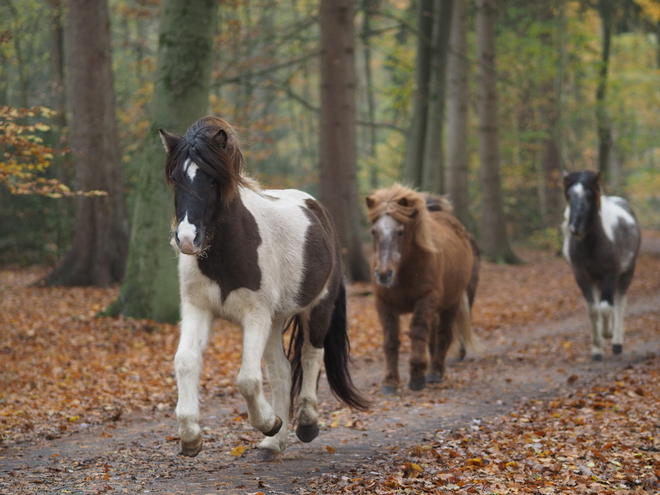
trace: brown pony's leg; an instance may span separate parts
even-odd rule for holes
[[[431,368],[426,377],[426,381],[430,383],[439,383],[443,380],[445,369],[445,361],[447,352],[452,342],[452,329],[459,307],[460,306],[456,305],[442,312],[438,323],[432,327],[433,336],[431,340],[432,344],[431,351]]]
[[[383,345],[386,363],[386,371],[381,390],[383,394],[390,395],[396,394],[399,382],[398,363],[398,359],[400,343],[399,330],[399,313],[395,311],[380,299],[376,297],[376,307],[383,330],[383,334],[384,338]]]
[[[435,314],[436,306],[435,298],[427,298],[417,302],[412,318],[410,327],[411,347],[409,388],[416,391],[424,389],[426,384],[425,375],[427,370],[429,361],[429,333],[433,323],[438,318]]]

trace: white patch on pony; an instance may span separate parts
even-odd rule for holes
[[[570,206],[567,206],[564,211],[564,220],[562,223],[561,228],[564,238],[562,252],[566,260],[571,264],[570,253],[570,233],[568,227],[569,220],[570,216]]]
[[[615,197],[601,196],[601,207],[600,211],[603,228],[607,237],[613,242],[615,237],[614,232],[620,220],[622,220],[631,225],[637,224],[634,218],[628,211],[621,207],[619,201],[623,201],[622,198]]]
[[[584,196],[585,192],[584,187],[581,183],[578,182],[569,188],[569,191],[573,191],[578,197],[580,197]]]
[[[185,216],[178,226],[176,230],[179,241],[182,245],[188,243],[192,246],[197,233],[197,230],[195,225],[189,222],[187,212]]]
[[[379,232],[381,238],[389,240],[389,249],[384,249],[378,253],[379,263],[385,266],[391,258],[396,263],[400,260],[401,254],[398,250],[393,250],[395,237],[397,236],[397,231],[400,225],[391,215],[385,214],[378,219],[373,225],[375,229]]]
[[[193,181],[199,168],[198,165],[193,162],[189,159],[187,159],[184,163],[184,168],[185,166],[186,173],[191,181]]]
[[[298,288],[302,282],[303,272],[305,234],[311,222],[301,207],[305,206],[304,201],[313,197],[303,192],[294,190],[269,190],[262,192],[241,188],[241,198],[245,206],[253,215],[257,224],[262,241],[258,249],[258,255],[261,277],[260,287],[256,292],[243,288],[232,291],[223,303],[218,284],[205,276],[200,271],[195,257],[183,256],[179,258],[179,267],[180,279],[183,283],[181,289],[182,300],[192,300],[199,306],[211,309],[215,315],[241,325],[255,307],[268,307],[269,316],[288,315],[301,311],[297,302]]]

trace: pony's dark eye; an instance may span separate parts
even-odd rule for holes
[[[371,230],[370,231],[372,236],[375,237],[377,234],[377,230],[375,228],[371,228]]]
[[[401,228],[399,229],[397,229],[397,236],[399,236],[399,237],[403,235],[404,230]]]

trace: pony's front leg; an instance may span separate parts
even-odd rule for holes
[[[453,328],[460,305],[455,305],[442,312],[439,319],[433,319],[431,326],[432,335],[431,338],[431,368],[429,372],[426,376],[426,382],[431,383],[441,383],[444,377],[446,356],[453,339]]]
[[[601,361],[603,354],[603,317],[598,304],[588,304],[588,311],[592,327],[592,336],[591,353],[593,361]]]
[[[380,298],[376,298],[376,307],[383,331],[383,345],[386,363],[386,373],[382,383],[381,392],[386,395],[393,395],[397,393],[400,378],[399,377],[398,367],[400,342],[399,317],[399,313],[394,311],[390,306],[383,302]]]
[[[435,313],[437,304],[435,297],[428,297],[417,302],[413,314],[410,326],[411,348],[409,389],[416,391],[424,389],[426,385],[425,374],[427,370],[429,362],[429,333],[434,320],[438,318]]]
[[[202,438],[199,423],[199,414],[198,393],[199,379],[202,367],[202,352],[206,346],[213,318],[212,313],[184,301],[182,305],[181,336],[175,359],[175,368],[178,391],[178,402],[176,408],[176,414],[179,425],[179,430],[181,449],[181,454],[192,457],[196,456],[202,450]]]
[[[267,436],[275,436],[282,426],[282,420],[276,416],[271,406],[268,402],[263,392],[263,378],[261,368],[261,362],[266,345],[269,340],[271,325],[270,317],[249,317],[243,325],[243,346],[242,361],[236,384],[239,391],[246,401],[250,424]]]
[[[276,320],[272,326],[270,335],[264,351],[264,357],[272,394],[273,406],[275,413],[282,421],[282,426],[279,432],[274,436],[264,438],[259,445],[261,460],[270,460],[276,457],[276,454],[284,451],[287,445],[288,424],[290,404],[291,378],[291,366],[284,352],[282,341],[283,320]]]

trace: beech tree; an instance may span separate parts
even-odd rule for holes
[[[502,261],[508,263],[520,262],[510,246],[504,216],[499,162],[497,88],[495,56],[496,34],[495,30],[497,13],[495,0],[478,0],[477,5],[478,93],[479,135],[479,152],[481,165],[480,176],[482,195],[482,229],[480,239],[480,244],[487,258],[494,261]]]
[[[356,110],[355,106],[356,88],[354,18],[355,7],[353,0],[320,0],[320,59],[321,99],[319,156],[320,166],[320,201],[328,208],[335,222],[340,239],[346,275],[354,281],[366,281],[370,279],[370,271],[362,246],[362,227],[359,214],[361,210],[358,195],[356,147]]]
[[[468,186],[469,180],[468,128],[469,93],[468,84],[469,63],[467,56],[467,0],[454,0],[452,16],[447,75],[447,144],[445,176],[445,189],[451,200],[454,208],[453,213],[470,231],[475,232],[473,222],[469,213],[469,193]]]
[[[75,213],[74,234],[70,249],[56,268],[42,280],[49,285],[107,286],[123,279],[128,243],[128,230],[116,119],[110,35],[110,21],[107,1],[72,0],[69,4],[67,39],[70,97],[72,113],[72,147],[74,152],[76,189],[84,191],[104,191],[106,195],[78,196],[75,200]]]
[[[181,134],[194,122],[207,114],[213,43],[217,14],[217,2],[213,0],[163,0],[154,93],[151,108],[151,125],[148,139],[144,146],[141,162],[132,227],[127,270],[118,298],[108,310],[108,314],[119,314],[139,318],[149,318],[159,321],[177,321],[179,316],[179,293],[175,254],[169,243],[173,210],[172,194],[165,181],[164,172],[165,153],[158,135],[158,127]]]

